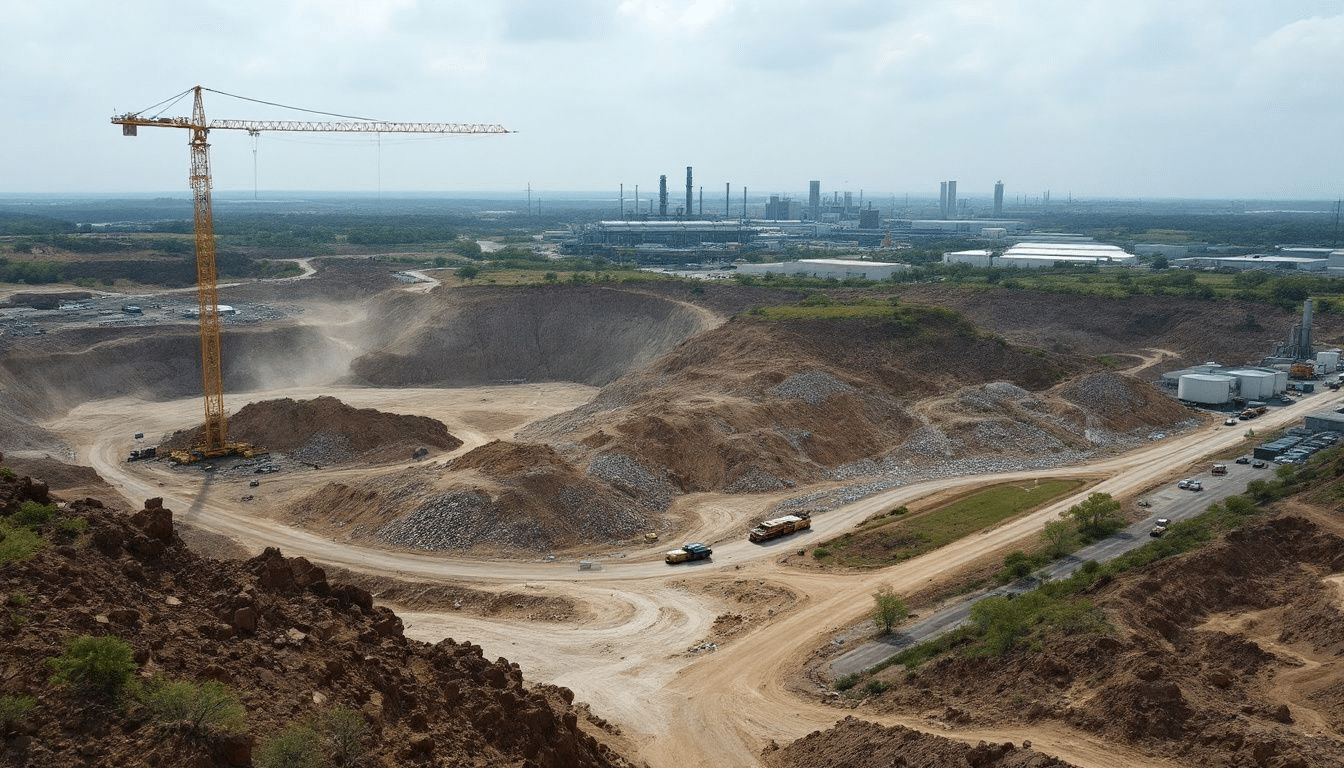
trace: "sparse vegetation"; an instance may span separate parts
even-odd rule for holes
[[[67,640],[65,652],[61,656],[47,659],[47,663],[55,671],[52,680],[54,684],[67,684],[91,695],[108,698],[113,698],[125,688],[136,668],[132,648],[128,642],[115,636],[96,637],[82,636]]]
[[[851,567],[875,567],[899,562],[938,548],[963,537],[1050,502],[1075,490],[1087,481],[1077,479],[1039,481],[1028,488],[1016,483],[996,485],[937,508],[917,515],[890,513],[883,517],[873,517],[857,530],[827,542],[813,552],[816,558]]]
[[[321,768],[326,760],[321,738],[315,729],[305,723],[291,726],[271,736],[261,740],[253,757],[253,765],[257,768]]]
[[[0,729],[20,722],[35,707],[35,701],[32,697],[24,696],[5,695],[0,697]]]
[[[199,737],[211,732],[228,732],[241,730],[245,720],[245,709],[237,694],[219,681],[208,681],[198,684],[190,681],[172,680],[157,676],[145,684],[140,700],[156,722],[165,727],[183,730],[187,736]]]

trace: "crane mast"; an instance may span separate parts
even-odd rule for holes
[[[211,129],[245,130],[254,135],[259,131],[452,133],[457,134],[498,134],[510,132],[501,126],[492,124],[416,123],[370,121],[321,122],[317,121],[286,121],[206,120],[203,102],[203,87],[195,86],[191,118],[148,118],[135,113],[114,116],[110,122],[123,126],[123,135],[135,137],[139,126],[189,129],[191,158],[190,183],[193,193],[199,334],[204,402],[204,426],[201,442],[190,451],[173,453],[176,460],[189,462],[211,457],[252,454],[254,448],[244,443],[229,443],[222,371],[221,330],[218,296],[218,282],[213,224],[208,134]]]

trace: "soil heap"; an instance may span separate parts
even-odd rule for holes
[[[320,396],[311,400],[277,399],[248,404],[228,419],[230,438],[285,454],[296,460],[312,464],[379,463],[410,459],[418,450],[449,451],[462,445],[462,441],[449,433],[444,423],[425,416],[391,414],[368,408],[354,408],[331,396]],[[162,450],[186,449],[200,441],[203,427],[175,433],[163,443]]]
[[[215,562],[193,555],[174,532],[172,513],[153,498],[135,515],[120,514],[88,498],[62,506],[40,530],[53,541],[27,558],[6,562],[0,573],[4,618],[0,626],[0,701],[31,697],[33,708],[0,724],[0,764],[22,766],[248,766],[265,738],[337,710],[353,712],[367,732],[357,745],[360,766],[446,765],[515,766],[628,766],[595,737],[602,731],[566,688],[526,685],[517,664],[483,659],[480,647],[450,639],[431,645],[404,638],[400,619],[359,588],[328,583],[322,569],[272,549],[246,562]],[[77,687],[53,684],[45,659],[61,656],[69,640],[83,636],[122,638],[133,648],[136,679],[143,685],[156,675],[193,683],[219,681],[236,693],[247,711],[242,731],[207,728],[201,732],[161,724],[140,705],[106,702]],[[50,503],[45,485],[7,472],[0,477],[0,515],[11,519],[25,502]]]

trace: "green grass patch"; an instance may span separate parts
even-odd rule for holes
[[[874,515],[858,529],[824,543],[813,552],[816,559],[848,567],[881,567],[913,558],[1065,496],[1084,486],[1089,481],[1080,479],[1056,479],[1037,482],[1031,485],[1012,483],[995,485],[919,515]]]

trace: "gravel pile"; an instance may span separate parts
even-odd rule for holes
[[[785,399],[800,399],[812,405],[818,405],[834,395],[855,391],[855,387],[841,381],[832,375],[823,371],[813,370],[792,375],[776,386],[773,391],[776,396]]]
[[[393,546],[432,550],[461,550],[497,537],[501,532],[493,526],[482,526],[478,524],[490,511],[490,500],[481,494],[472,492],[456,492],[432,497],[408,513],[382,527],[374,534],[377,538]]]
[[[662,510],[667,508],[671,503],[674,491],[672,484],[654,475],[628,456],[620,453],[604,453],[593,458],[588,467],[588,473],[593,479],[608,484],[640,501],[641,504],[651,509]]]
[[[776,491],[795,486],[795,482],[790,479],[780,479],[758,468],[754,467],[723,488],[725,493],[751,493]]]
[[[351,441],[346,436],[327,431],[320,431],[313,434],[305,444],[291,453],[292,458],[303,463],[324,466],[339,463],[350,459],[353,453]]]

